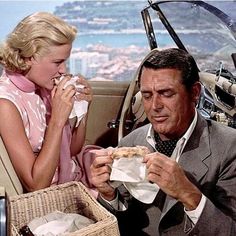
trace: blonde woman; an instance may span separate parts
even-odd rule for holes
[[[5,42],[0,49],[0,62],[4,68],[0,81],[0,134],[3,140],[15,170],[26,192],[44,188],[54,184],[62,183],[73,180],[78,180],[82,179],[79,162],[77,156],[80,152],[84,144],[87,114],[76,128],[71,128],[68,121],[73,105],[76,100],[86,100],[89,104],[92,99],[92,93],[91,88],[86,80],[82,78],[78,78],[77,83],[84,85],[83,89],[79,89],[72,85],[65,86],[70,77],[68,76],[61,80],[57,86],[54,79],[66,73],[66,60],[70,56],[73,40],[75,39],[77,31],[75,27],[70,25],[61,19],[52,14],[44,12],[39,12],[28,16],[21,21],[9,35]]]

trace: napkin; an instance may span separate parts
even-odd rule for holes
[[[41,217],[37,217],[32,220],[28,225],[34,235],[39,236],[51,236],[60,235],[67,232],[74,232],[93,223],[95,223],[94,221],[86,217],[79,214],[71,213],[64,213],[59,211],[55,211],[53,212]]]
[[[124,185],[131,195],[140,201],[144,203],[149,204],[153,202],[157,194],[159,189],[158,185],[149,182],[146,178],[146,164],[141,161],[143,161],[143,157],[136,157],[128,158],[126,157],[122,158],[122,157],[118,159],[114,159],[113,163],[111,167],[112,168],[110,176],[111,186],[115,187],[119,185],[119,183],[123,183]]]
[[[88,108],[88,102],[84,100],[78,101],[75,100],[74,105],[72,109],[71,113],[69,117],[69,119],[74,119],[72,118],[77,117],[76,126],[75,124],[76,128],[79,124],[82,118],[86,115]],[[78,76],[74,76],[68,81],[67,81],[64,87],[64,88],[68,86],[69,85],[73,85],[77,88],[84,88],[84,85],[78,84],[76,84],[76,80],[77,81],[79,77]],[[59,80],[62,80],[64,77],[64,75],[62,75]]]

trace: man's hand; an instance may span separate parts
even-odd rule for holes
[[[148,172],[147,179],[152,182],[157,184],[166,194],[174,198],[183,203],[186,210],[194,210],[198,205],[201,199],[202,194],[196,186],[189,181],[185,174],[183,170],[177,162],[160,153],[156,152],[147,155],[143,158],[147,165],[147,170]]]
[[[92,151],[96,156],[94,161],[90,168],[91,172],[91,180],[93,184],[97,189],[103,198],[109,201],[113,200],[116,196],[115,193],[115,189],[109,185],[109,184],[111,169],[110,165],[112,164],[113,160],[111,157],[111,151],[108,149],[102,149],[100,150],[96,150]]]

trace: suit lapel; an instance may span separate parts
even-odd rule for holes
[[[203,177],[208,171],[208,167],[205,161],[210,155],[209,138],[209,134],[207,122],[198,114],[198,120],[196,126],[181,155],[179,162],[180,166],[184,169],[186,174],[191,181],[197,185]],[[164,205],[160,220],[164,219],[163,218],[168,212],[178,201],[168,196],[167,195]]]
[[[201,178],[205,175],[208,170],[208,166],[206,160],[210,155],[211,153],[209,141],[209,132],[207,122],[200,116],[198,116],[198,121],[196,127],[188,141],[184,149],[179,161],[180,166],[183,168],[190,179],[194,181],[199,182]]]

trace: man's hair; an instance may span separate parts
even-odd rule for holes
[[[140,79],[142,70],[144,67],[150,69],[158,70],[159,69],[176,69],[180,71],[181,71],[182,77],[182,82],[185,86],[188,90],[189,89],[193,86],[196,81],[199,81],[199,76],[198,72],[199,72],[197,65],[194,59],[190,54],[185,51],[181,49],[175,48],[168,48],[170,49],[158,50],[154,50],[149,53],[146,58],[141,67],[139,76],[138,81],[140,85]]]
[[[12,33],[10,33],[4,44],[0,48],[0,63],[8,70],[15,72],[23,72],[28,70],[29,67],[24,59],[37,56],[43,56],[47,55],[50,50],[53,46],[58,46],[72,43],[76,36],[77,30],[74,26],[70,25],[62,19],[50,13],[44,12],[37,12],[26,17],[21,21],[18,24],[15,28]]]

